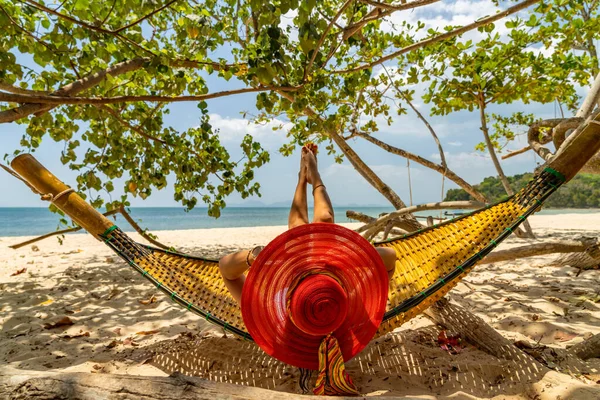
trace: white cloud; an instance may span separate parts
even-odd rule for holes
[[[210,114],[210,123],[214,128],[219,130],[219,136],[223,143],[228,143],[232,142],[239,143],[246,134],[250,134],[257,140],[267,149],[278,149],[286,140],[287,131],[291,128],[291,123],[276,119],[264,124],[259,124],[240,118],[235,118],[223,117],[218,114]],[[273,128],[278,128],[281,127],[281,129],[274,130]]]
[[[282,30],[287,31],[289,28],[290,36],[290,40],[294,42],[298,40],[298,31],[295,27],[293,20],[298,14],[297,10],[289,10],[286,14],[282,15],[279,26]]]
[[[427,30],[431,28],[443,32],[445,26],[462,26],[470,24],[478,20],[483,17],[493,15],[506,9],[509,5],[498,7],[490,0],[459,0],[457,1],[446,1],[433,4],[428,6],[420,7],[407,11],[393,13],[382,25],[382,29],[386,31],[394,31],[400,28],[401,24],[405,21],[414,26],[417,20],[425,24],[425,29],[420,31],[416,39],[420,39],[427,35]],[[462,35],[465,40],[472,40],[477,41],[486,36],[475,29]],[[502,36],[506,36],[509,31],[505,26],[506,18],[495,22],[496,29]],[[529,11],[526,9],[517,14],[524,14]]]
[[[447,163],[450,168],[457,171],[463,169],[487,167],[488,165],[492,165],[490,159],[486,155],[482,153],[468,152],[452,153],[444,152],[445,157]],[[431,158],[439,162],[441,158],[438,153],[431,154]]]
[[[448,145],[456,147],[460,147],[464,144],[462,142],[458,141],[455,141],[451,142],[447,142]]]

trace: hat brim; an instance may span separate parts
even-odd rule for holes
[[[380,256],[371,244],[355,232],[335,224],[323,223],[311,223],[294,228],[277,237],[264,248],[255,261],[246,278],[241,301],[243,320],[254,341],[268,354],[288,364],[303,368],[318,369],[318,348],[325,335],[310,335],[297,328],[292,321],[287,310],[288,290],[297,282],[297,278],[306,274],[324,272],[334,275],[346,291],[348,299],[348,311],[346,319],[333,333],[339,343],[344,360],[349,360],[361,351],[374,336],[382,320],[387,300],[388,286],[388,275]]]

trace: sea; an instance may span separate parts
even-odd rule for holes
[[[242,227],[269,226],[286,225],[290,207],[228,207],[222,210],[220,218],[208,217],[206,208],[196,208],[191,211],[187,212],[182,208],[174,207],[133,207],[129,209],[131,215],[142,228],[151,231],[196,229]],[[31,236],[40,235],[67,228],[59,225],[59,216],[51,212],[46,208],[0,208],[0,236]],[[337,223],[357,222],[346,217],[346,210],[350,209],[370,216],[377,217],[381,214],[393,211],[392,207],[337,207],[335,217]],[[567,213],[598,213],[600,209],[544,209],[539,214],[553,215]],[[415,213],[422,218],[430,215],[439,218],[451,218],[460,213],[469,211],[453,210],[448,210],[446,216],[444,210]],[[115,222],[123,231],[134,231],[118,213]],[[309,209],[309,217],[313,211]]]

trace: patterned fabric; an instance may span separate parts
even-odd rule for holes
[[[360,395],[346,370],[343,358],[337,339],[330,335],[323,339],[319,348],[319,373],[316,381],[315,388],[313,391],[315,395]]]

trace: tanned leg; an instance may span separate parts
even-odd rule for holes
[[[298,183],[294,195],[288,219],[288,228],[290,229],[308,223],[307,185],[307,173],[305,157],[308,150],[302,147],[301,154],[301,158],[300,171],[298,175]]]
[[[307,165],[307,181],[313,186],[314,208],[314,213],[313,222],[321,222],[334,223],[334,210],[318,170],[317,161],[315,156],[311,151],[307,149],[306,159]]]

